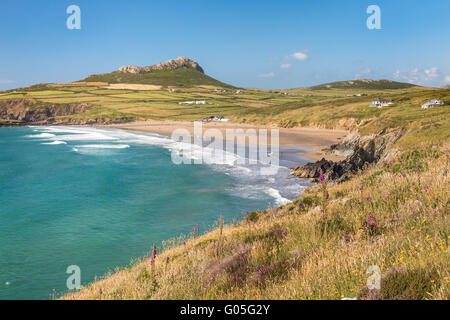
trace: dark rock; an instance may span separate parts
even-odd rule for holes
[[[313,178],[316,182],[321,173],[326,181],[342,182],[348,180],[351,175],[364,168],[365,165],[370,164],[389,159],[397,154],[397,150],[393,146],[404,133],[404,129],[385,129],[377,134],[366,137],[361,137],[352,133],[350,139],[344,139],[341,143],[331,147],[329,151],[338,150],[340,154],[347,153],[349,154],[345,160],[334,162],[324,158],[314,163],[309,163],[303,166],[294,169],[293,174],[301,178]],[[354,148],[350,153],[347,149],[352,147]]]
[[[174,70],[180,68],[193,68],[203,73],[205,72],[198,63],[186,57],[178,57],[180,58],[170,60],[151,66],[124,66],[119,69],[120,72],[138,74],[145,73],[149,73],[155,70]]]
[[[60,121],[56,117],[68,116],[83,113],[90,109],[90,106],[83,104],[57,104],[43,103],[33,99],[12,99],[8,100],[0,100],[0,119],[7,124],[39,124],[60,123],[64,121]]]

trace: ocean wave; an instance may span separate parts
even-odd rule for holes
[[[96,144],[94,145],[80,145],[75,147],[78,148],[83,148],[102,149],[123,149],[130,148],[130,146],[125,144],[115,144],[117,145],[111,144]]]
[[[280,191],[270,187],[266,191],[267,194],[275,199],[276,204],[280,206],[288,203],[292,202],[292,201],[281,196]]]
[[[34,138],[51,138],[55,137],[55,135],[50,133],[42,133],[38,134],[28,135],[25,137]]]
[[[47,145],[53,145],[68,144],[64,141],[57,140],[55,141],[46,143],[42,143],[40,144]]]
[[[232,177],[237,183],[232,189],[227,191],[239,197],[256,199],[271,197],[276,205],[282,205],[291,201],[287,198],[294,199],[307,186],[308,182],[298,179],[294,181],[290,179],[290,172],[288,168],[278,165],[266,165],[258,161],[251,164],[243,155],[216,149],[212,146],[204,146],[182,141],[177,141],[168,136],[161,135],[156,133],[139,133],[122,130],[84,127],[65,127],[61,126],[55,127],[39,127],[42,133],[36,136],[51,138],[56,141],[80,142],[95,141],[100,143],[80,145],[73,146],[73,151],[79,153],[96,156],[96,155],[105,156],[114,155],[112,149],[123,149],[130,148],[130,145],[149,145],[161,147],[182,158],[187,159],[187,163],[196,163],[196,160],[202,160],[201,163]]]

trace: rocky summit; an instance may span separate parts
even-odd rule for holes
[[[124,66],[119,69],[120,72],[137,74],[144,73],[149,73],[155,70],[174,70],[180,68],[193,68],[202,73],[204,73],[204,71],[200,65],[196,62],[186,57],[178,57],[180,58],[170,60],[150,66]]]

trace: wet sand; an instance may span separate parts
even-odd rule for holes
[[[202,124],[203,133],[208,129],[219,129],[226,140],[226,129],[243,129],[244,131],[250,129],[255,129],[258,134],[260,129],[267,129],[268,141],[270,144],[270,129],[279,129],[279,143],[283,148],[292,147],[293,151],[301,153],[303,156],[312,160],[319,160],[323,158],[336,161],[344,158],[325,153],[324,149],[328,148],[333,144],[337,143],[348,134],[348,131],[342,130],[334,130],[315,128],[279,128],[260,125],[239,124],[226,122],[208,122]],[[194,126],[193,122],[159,121],[139,121],[137,122],[108,125],[105,127],[144,132],[149,132],[162,134],[170,136],[175,129],[182,129],[187,130],[192,136],[194,133]]]

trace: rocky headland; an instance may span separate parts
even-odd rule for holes
[[[197,62],[183,56],[176,59],[172,59],[165,62],[160,63],[150,66],[136,66],[130,65],[121,67],[119,70],[120,72],[136,74],[149,73],[155,70],[174,70],[180,68],[192,68],[204,74],[204,71],[200,65]]]
[[[337,144],[332,145],[328,151],[333,154],[339,156],[347,156],[343,161],[333,161],[323,158],[316,162],[307,164],[301,167],[293,168],[292,174],[301,178],[309,178],[316,182],[321,173],[327,181],[339,183],[348,180],[354,174],[363,169],[366,165],[382,161],[386,161],[398,155],[399,151],[393,146],[402,136],[406,131],[402,129],[385,129],[375,134],[362,137],[355,131],[346,136],[347,137]]]

